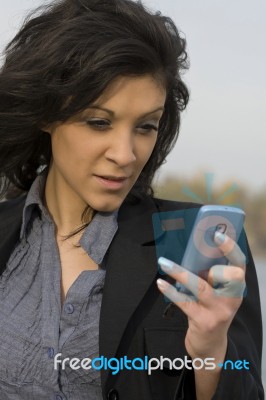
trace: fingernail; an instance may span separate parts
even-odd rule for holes
[[[168,272],[168,271],[172,271],[174,267],[174,263],[171,261],[163,257],[160,257],[158,260],[158,262],[160,265],[163,271]]]
[[[158,287],[162,289],[162,290],[166,290],[168,286],[168,285],[165,280],[159,279],[157,279],[157,283]]]
[[[224,243],[226,236],[220,232],[216,231],[214,235],[214,238],[217,243],[220,244]]]

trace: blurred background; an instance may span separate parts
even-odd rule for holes
[[[266,51],[265,47],[266,29],[266,0],[159,0],[145,0],[144,2],[150,9],[159,10],[164,14],[171,16],[187,40],[187,46],[191,67],[184,77],[191,93],[190,104],[184,113],[179,139],[167,162],[158,173],[154,185],[156,195],[164,198],[209,203],[240,205],[247,213],[246,228],[257,267],[259,279],[264,325],[266,326],[266,147]],[[5,44],[12,38],[29,10],[45,3],[41,0],[12,0],[1,4],[0,23],[0,51],[4,49]],[[266,387],[266,348],[263,357],[263,370],[264,384]]]

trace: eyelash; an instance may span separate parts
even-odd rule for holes
[[[97,130],[106,130],[106,128],[109,128],[111,124],[110,121],[101,119],[95,119],[93,120],[87,120],[86,123],[90,126]]]
[[[97,130],[102,131],[109,129],[111,127],[111,123],[109,120],[99,119],[95,119],[93,120],[87,120],[86,123],[91,127]],[[158,132],[158,127],[155,125],[148,123],[147,123],[140,126],[135,129],[138,129],[146,131],[143,133],[147,133],[153,131]]]
[[[144,125],[140,127],[140,129],[144,129],[147,133],[153,131],[158,132],[158,127],[156,125],[150,124],[144,124]]]

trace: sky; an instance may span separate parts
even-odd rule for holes
[[[266,32],[266,0],[183,0],[145,0],[144,3],[153,10],[159,10],[164,14],[171,17],[187,40],[187,47],[190,60],[190,70],[185,74],[184,79],[189,88],[191,96],[189,105],[183,115],[179,138],[174,149],[158,174],[159,181],[169,174],[180,178],[193,176],[197,173],[213,173],[216,185],[229,181],[238,184],[244,183],[251,194],[266,187],[266,65],[266,50],[265,46]],[[2,3],[0,17],[0,51],[15,33],[27,11],[45,2],[41,0],[11,0]]]

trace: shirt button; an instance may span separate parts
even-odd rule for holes
[[[66,305],[65,303],[64,309],[67,314],[72,314],[74,311],[74,307],[71,303],[67,303]]]
[[[119,400],[119,394],[118,394],[117,390],[113,389],[110,389],[107,395],[107,400]]]
[[[47,353],[49,358],[53,358],[54,356],[54,348],[50,347],[49,349],[48,347]]]

